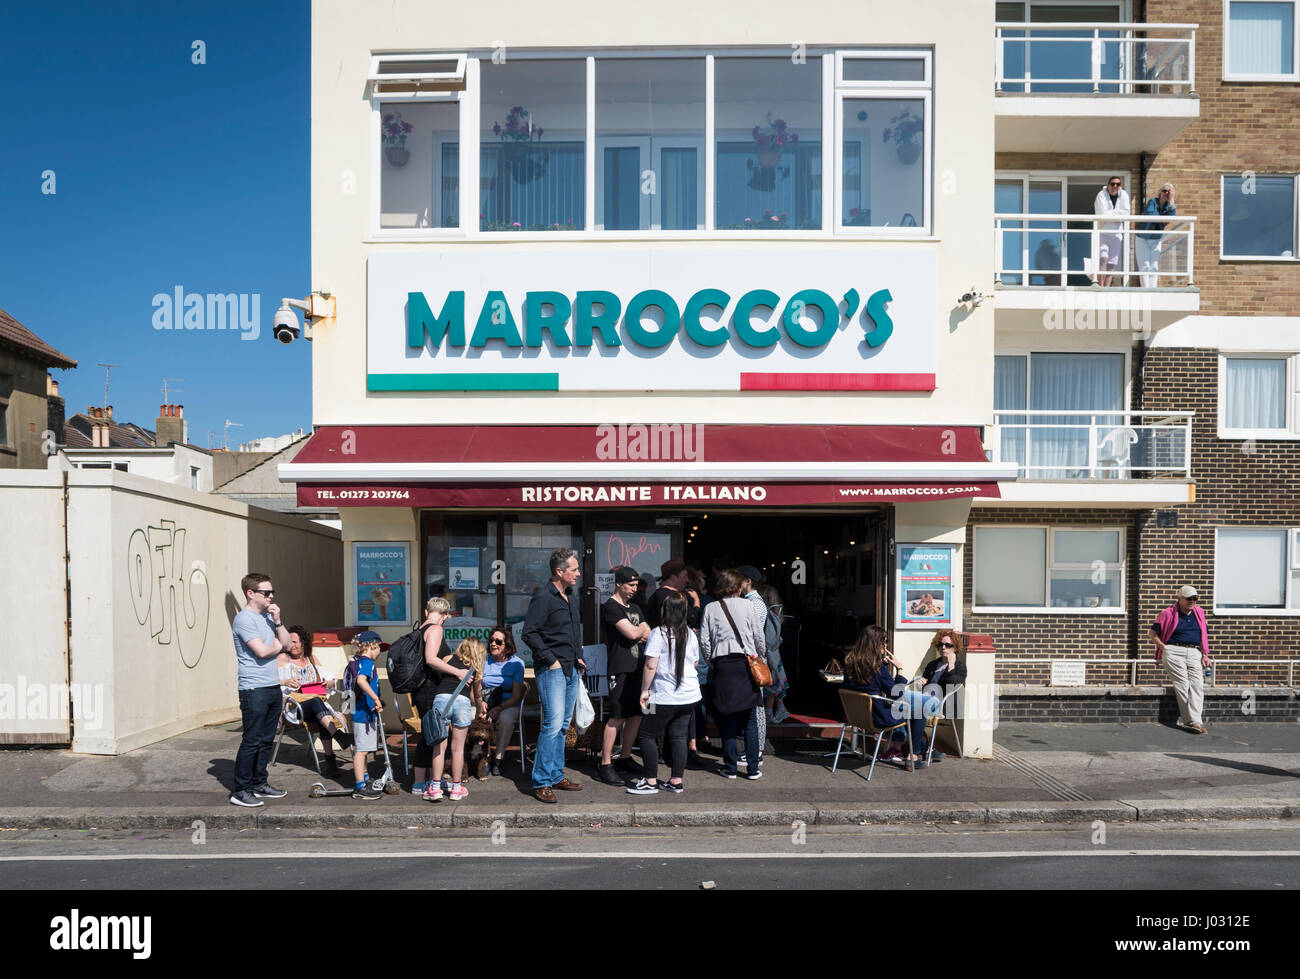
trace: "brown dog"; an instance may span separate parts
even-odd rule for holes
[[[487,717],[476,716],[467,730],[465,746],[465,769],[467,776],[471,771],[478,780],[485,780],[487,774],[495,727]]]

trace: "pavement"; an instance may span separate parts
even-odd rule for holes
[[[307,797],[312,782],[338,783],[317,776],[302,742],[287,739],[269,780],[290,794],[251,811],[227,803],[239,733],[237,723],[199,729],[117,757],[92,756],[52,749],[10,748],[0,751],[0,831],[43,829],[109,830],[176,829],[200,820],[209,829],[376,827],[574,827],[826,825],[1067,823],[1221,819],[1289,819],[1300,815],[1300,731],[1294,723],[1219,724],[1202,736],[1156,724],[1082,724],[1004,723],[996,730],[993,759],[948,759],[914,774],[880,762],[868,783],[867,762],[846,753],[834,775],[824,755],[833,741],[780,742],[779,753],[765,756],[761,781],[727,780],[716,774],[717,753],[704,753],[705,767],[687,769],[684,794],[637,797],[594,780],[594,767],[583,752],[570,751],[568,774],[585,785],[582,792],[561,793],[555,806],[536,802],[516,761],[508,760],[504,776],[469,782],[467,800],[432,804],[405,792],[373,801]],[[401,780],[401,752],[397,747],[393,762]],[[349,752],[339,758],[350,771]]]

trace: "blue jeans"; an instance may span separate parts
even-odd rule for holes
[[[911,752],[920,755],[925,754],[927,747],[925,732],[927,718],[938,716],[942,704],[936,697],[912,689],[903,693],[891,709],[892,716],[896,719],[908,718],[911,730],[912,744]]]
[[[757,771],[761,753],[762,743],[759,738],[758,722],[755,710],[751,709],[730,714],[714,714],[719,724],[723,743],[723,770],[730,775],[738,772],[738,738],[744,737],[748,771],[752,773]]]
[[[566,677],[562,668],[541,670],[535,676],[542,713],[542,721],[531,776],[533,788],[550,787],[564,779],[565,736],[575,707],[581,677],[576,667],[571,676]]]
[[[283,696],[279,684],[238,692],[243,725],[243,736],[235,759],[234,792],[248,791],[267,783],[267,766],[271,755],[283,702]]]

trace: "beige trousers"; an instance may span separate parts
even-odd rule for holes
[[[1173,687],[1179,710],[1181,722],[1185,725],[1197,725],[1202,723],[1204,674],[1201,660],[1203,655],[1199,648],[1167,644],[1161,659]]]

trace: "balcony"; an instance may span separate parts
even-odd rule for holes
[[[1123,215],[996,213],[995,282],[998,309],[1057,312],[1063,315],[1059,323],[1046,322],[1049,328],[1071,329],[1076,315],[1121,313],[1139,318],[1148,314],[1184,314],[1199,310],[1199,292],[1194,283],[1194,216]],[[1173,318],[1164,316],[1136,327],[1143,331],[1165,325]]]
[[[987,428],[986,451],[991,461],[1017,466],[1020,474],[1015,481],[1001,482],[1002,501],[984,501],[982,505],[1003,505],[1152,507],[1191,502],[1195,496],[1190,474],[1191,439],[1193,412],[1087,411],[1010,409],[995,411],[995,424]]]
[[[1199,116],[1199,101],[1194,89],[1196,24],[1167,24],[1058,22],[1054,23],[998,23],[995,51],[995,147],[998,152],[1115,153],[1157,152]]]

